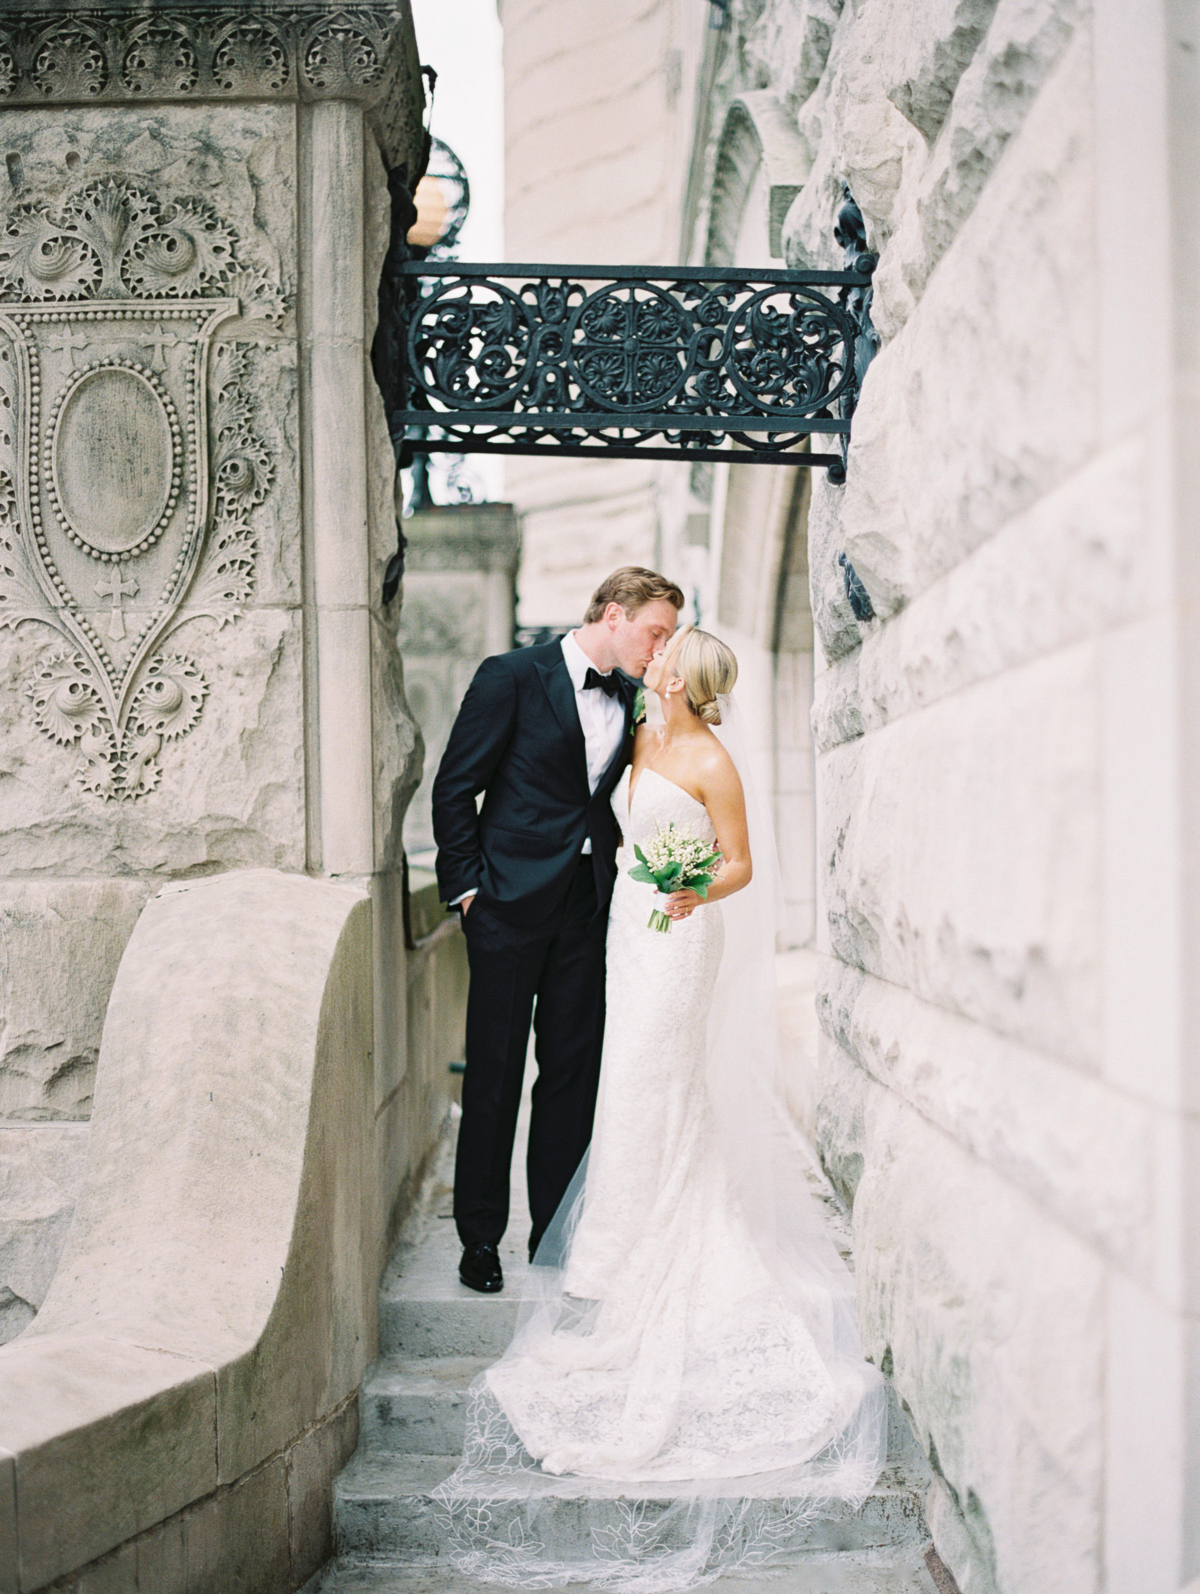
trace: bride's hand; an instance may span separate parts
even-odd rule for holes
[[[687,918],[703,901],[695,891],[687,889],[669,894],[666,899],[664,910],[671,919]]]

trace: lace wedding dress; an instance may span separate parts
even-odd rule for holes
[[[787,1192],[787,1205],[806,1204],[790,1249],[770,1231],[782,1214],[778,1194],[742,1176],[738,1147],[726,1134],[744,1096],[754,1099],[756,1032],[774,1013],[723,1013],[737,1035],[724,1098],[709,1005],[737,999],[720,981],[727,904],[706,904],[664,934],[648,929],[652,889],[629,878],[634,845],[673,823],[712,843],[709,814],[694,797],[651,769],[641,770],[631,795],[627,770],[612,797],[623,837],[608,933],[606,1030],[599,1099],[590,1154],[530,1272],[537,1283],[508,1353],[476,1382],[463,1464],[439,1493],[452,1518],[452,1555],[459,1567],[494,1581],[532,1588],[570,1580],[645,1591],[692,1587],[737,1562],[768,1560],[778,1537],[778,1519],[759,1508],[765,1495],[787,1496],[790,1521],[865,1498],[882,1467],[884,1420],[881,1381],[859,1352],[848,1273],[821,1230],[806,1190]],[[562,1475],[625,1485],[631,1497],[655,1502],[622,1533],[599,1533],[588,1557],[558,1555],[538,1526],[538,1501],[561,1493]],[[760,1100],[753,1163],[770,1158],[780,1127]]]

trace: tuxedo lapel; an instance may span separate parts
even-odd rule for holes
[[[579,716],[574,687],[560,647],[555,646],[553,655],[545,662],[537,661],[536,668],[554,714],[571,747],[573,756],[586,788],[588,784],[587,760],[585,740]]]

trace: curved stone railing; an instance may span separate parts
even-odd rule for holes
[[[105,1589],[297,1588],[328,1553],[328,1484],[357,1439],[355,1391],[375,1345],[375,1291],[388,1196],[379,1190],[373,1050],[372,909],[362,888],[264,870],[167,887],[148,902],[122,958],[105,1023],[85,1178],[62,1260],[41,1311],[25,1334],[0,1349],[0,1591],[29,1594],[103,1559],[112,1565]]]

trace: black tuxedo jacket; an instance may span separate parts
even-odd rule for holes
[[[440,895],[447,901],[475,888],[491,913],[517,927],[532,928],[544,921],[564,898],[586,837],[590,837],[600,913],[607,913],[614,882],[617,827],[610,805],[611,793],[631,755],[633,687],[626,693],[624,734],[593,795],[589,790],[585,743],[573,687],[559,641],[487,658],[479,667],[461,705],[433,785],[432,806]]]

